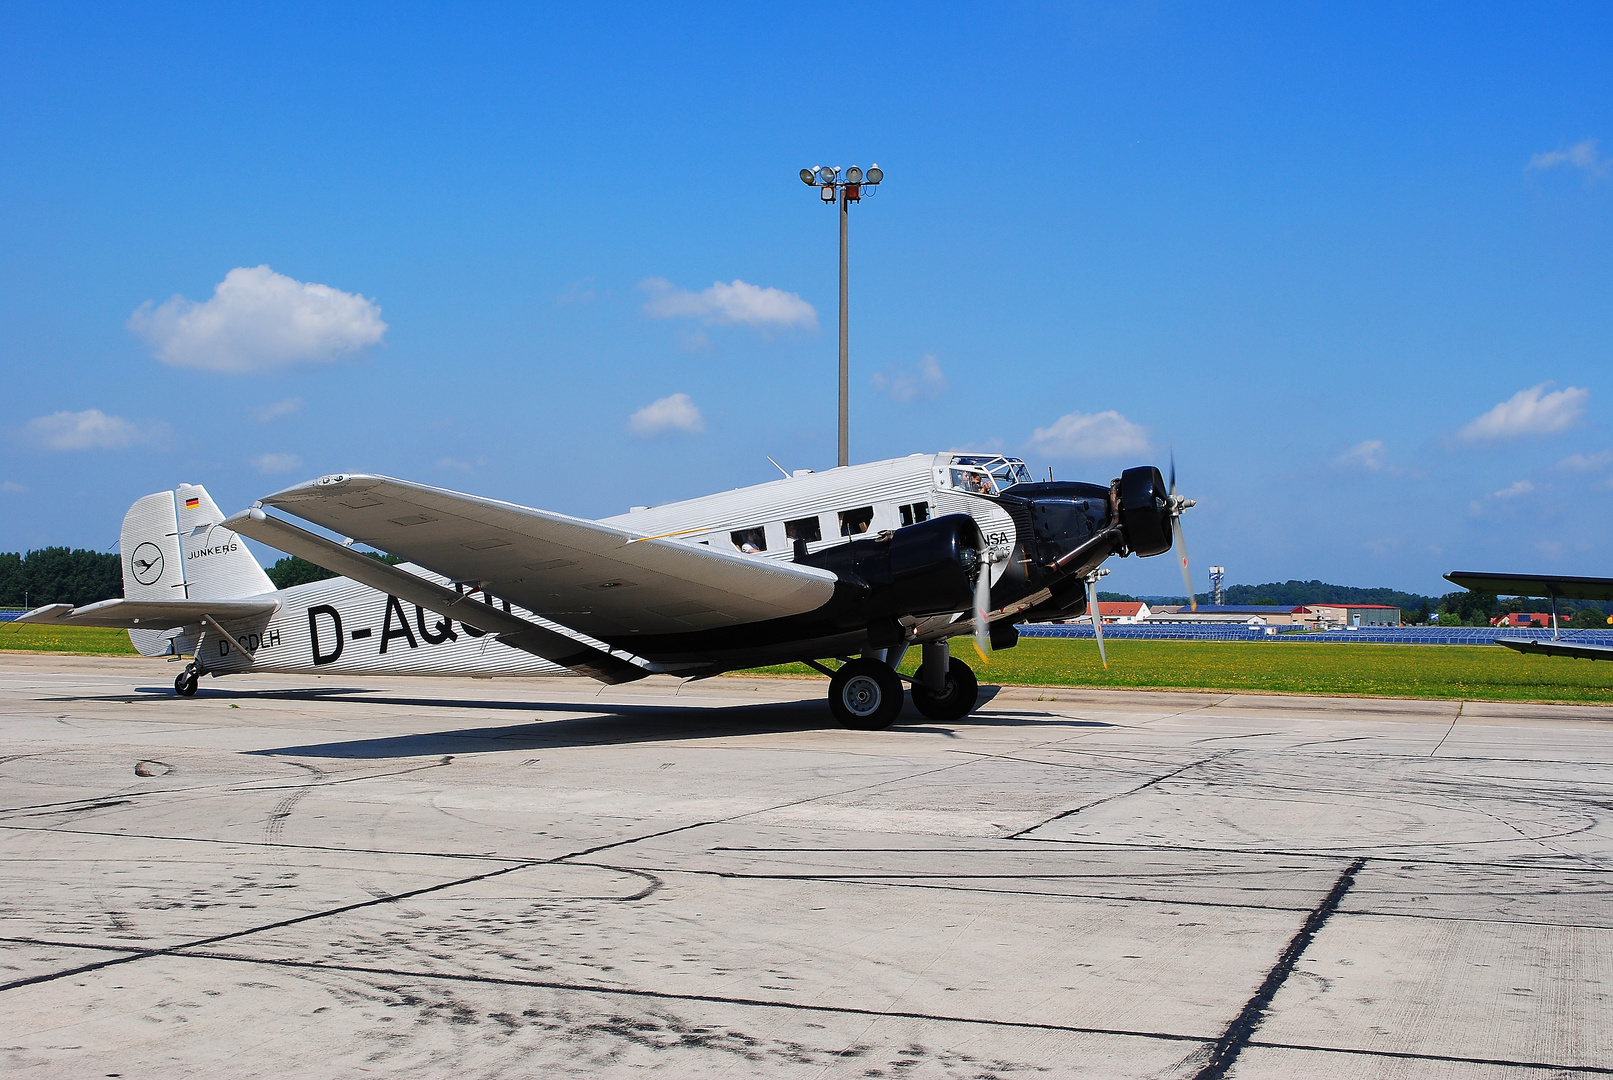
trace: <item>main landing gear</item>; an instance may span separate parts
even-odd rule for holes
[[[186,697],[193,696],[197,691],[201,671],[195,663],[190,663],[175,679],[174,686],[176,694]]]
[[[903,702],[902,680],[888,663],[871,657],[863,657],[844,664],[832,675],[828,701],[835,718],[846,727],[863,730],[876,730],[889,727],[900,713]],[[979,688],[974,672],[965,662],[951,656],[946,642],[923,645],[923,660],[913,680],[911,693],[914,706],[929,720],[941,723],[956,722],[971,713],[978,702]]]

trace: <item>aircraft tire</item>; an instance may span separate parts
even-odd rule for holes
[[[922,664],[916,673],[911,689],[913,703],[917,710],[929,720],[940,723],[950,723],[960,720],[970,714],[979,702],[979,688],[977,679],[971,668],[959,658],[951,657],[945,691],[938,693],[924,683],[925,673]]]
[[[180,674],[175,680],[174,686],[176,694],[187,697],[194,696],[197,691],[200,675],[187,669]]]
[[[860,658],[843,665],[830,680],[829,705],[834,716],[845,727],[860,730],[876,730],[888,728],[900,713],[903,702],[903,683],[888,664],[869,658]]]

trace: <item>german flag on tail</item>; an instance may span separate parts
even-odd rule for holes
[[[188,510],[193,510],[199,508],[199,497],[186,498],[185,507]]]

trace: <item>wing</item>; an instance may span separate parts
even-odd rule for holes
[[[126,629],[165,630],[200,624],[209,618],[222,622],[255,617],[272,613],[280,606],[275,599],[233,601],[112,599],[80,607],[64,604],[54,604],[32,610],[16,619],[18,623],[66,625]]]
[[[1549,597],[1606,601],[1613,600],[1613,578],[1575,577],[1544,575],[1500,574],[1455,571],[1445,575],[1447,580],[1472,591],[1498,595]]]
[[[582,641],[476,598],[472,594],[452,589],[398,566],[394,566],[265,514],[257,506],[229,518],[233,530],[330,569],[362,584],[497,635],[500,641],[611,685],[642,678],[658,669],[612,653],[601,643]]]
[[[640,534],[623,528],[379,476],[339,474],[282,491],[261,502],[425,567],[454,581],[481,587],[552,621],[602,640],[623,640],[633,633],[672,634],[768,620],[812,611],[832,598],[837,578],[829,571]],[[273,544],[246,512],[232,517],[226,526]]]
[[[1496,639],[1495,643],[1523,653],[1533,653],[1551,656],[1561,656],[1599,660],[1613,660],[1613,645],[1604,645],[1585,643],[1576,643],[1571,639],[1541,640]]]

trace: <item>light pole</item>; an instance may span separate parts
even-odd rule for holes
[[[849,363],[848,340],[848,223],[850,202],[860,202],[864,193],[871,195],[883,178],[883,171],[875,163],[865,173],[860,167],[851,166],[842,173],[839,167],[820,166],[801,170],[799,176],[805,184],[820,188],[820,201],[831,206],[838,201],[840,213],[839,338],[839,404],[838,465],[849,466]]]

